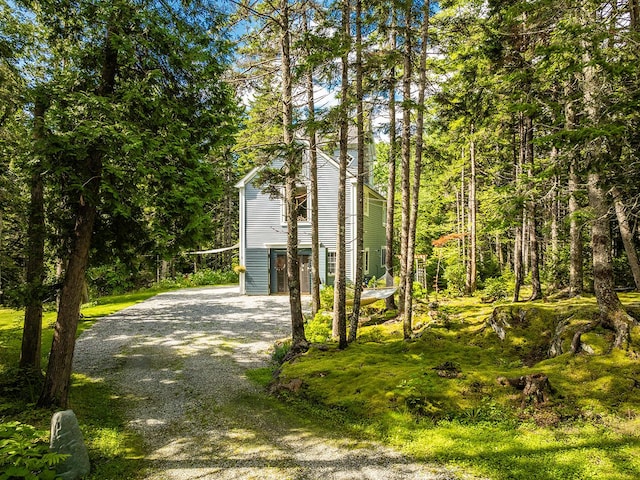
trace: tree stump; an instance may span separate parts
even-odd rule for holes
[[[541,373],[537,373],[519,377],[513,378],[498,377],[497,381],[502,385],[507,386],[507,385],[522,391],[523,395],[521,405],[523,407],[528,403],[532,401],[534,405],[540,405],[546,403],[553,390],[547,376]]]

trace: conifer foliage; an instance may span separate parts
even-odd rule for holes
[[[90,259],[116,258],[128,249],[142,250],[153,245],[156,251],[169,251],[197,245],[210,224],[204,205],[213,202],[219,188],[215,165],[209,159],[229,141],[233,132],[234,101],[231,92],[221,79],[226,67],[227,44],[221,33],[222,19],[214,2],[142,2],[131,0],[108,2],[53,2],[45,1],[14,2],[14,20],[32,25],[26,40],[29,46],[10,65],[22,80],[22,102],[16,110],[25,112],[26,136],[24,140],[30,159],[24,163],[24,171],[32,176],[29,218],[27,312],[25,331],[22,367],[39,368],[39,325],[41,318],[38,307],[49,293],[42,289],[44,260],[60,263],[58,317],[40,405],[66,407],[76,331],[85,285],[85,275]],[[45,257],[45,240],[50,247]]]

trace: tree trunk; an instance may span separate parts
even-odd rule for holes
[[[584,288],[583,247],[581,228],[578,215],[580,208],[578,201],[579,181],[577,173],[577,158],[572,158],[570,167],[568,187],[569,191],[568,211],[570,224],[570,268],[569,283],[571,296],[582,295]]]
[[[288,230],[287,241],[287,276],[289,291],[292,331],[292,341],[291,352],[305,351],[308,346],[304,330],[304,320],[301,303],[300,276],[298,249],[298,224],[295,197],[298,175],[301,170],[300,166],[301,158],[295,150],[293,134],[293,119],[292,76],[291,69],[289,0],[281,0],[281,20],[282,24],[281,43],[281,64],[282,86],[283,120],[283,140],[286,151],[285,170],[285,189],[287,226]]]
[[[530,189],[528,194],[527,207],[527,217],[529,229],[529,245],[532,286],[532,293],[529,299],[530,301],[537,300],[542,298],[542,293],[539,269],[539,248],[537,234],[537,222],[535,193],[535,189]],[[533,133],[533,120],[528,114],[525,118],[525,134],[526,148],[525,153],[526,155],[525,162],[528,166],[528,175],[530,183],[533,182],[534,174],[534,156]]]
[[[463,271],[467,272],[467,242],[466,237],[465,202],[466,180],[465,173],[464,150],[463,148],[462,158],[463,162],[461,167],[460,186],[460,213],[461,255],[463,266]]]
[[[340,135],[339,170],[339,179],[337,205],[337,223],[336,270],[334,289],[334,300],[333,337],[339,339],[339,349],[347,348],[346,315],[346,186],[348,133],[348,69],[349,64],[348,53],[349,49],[345,48],[341,61]],[[349,0],[343,0],[342,9],[342,30],[344,42],[349,42],[350,36],[349,16],[350,12]]]
[[[580,181],[578,174],[578,170],[579,160],[577,151],[570,150],[568,185],[569,196],[568,203],[570,251],[569,289],[571,296],[581,295],[584,288],[583,261],[583,247],[581,229],[578,216],[580,207],[578,200],[578,196]],[[568,83],[565,87],[565,97],[569,99],[564,107],[565,121],[565,128],[570,131],[576,129],[577,125],[577,116],[574,101],[570,99],[573,94],[573,89]]]
[[[76,334],[85,280],[85,273],[88,263],[93,228],[97,212],[97,206],[99,202],[103,155],[101,141],[89,147],[89,153],[84,163],[79,163],[78,168],[84,178],[81,188],[69,193],[77,199],[75,224],[69,240],[69,258],[65,272],[60,298],[57,318],[45,381],[38,403],[40,407],[56,406],[66,408],[68,399]],[[107,98],[113,94],[118,63],[118,53],[111,36],[111,29],[108,25],[106,32],[100,84],[96,92],[99,97]]]
[[[75,347],[75,338],[79,319],[86,268],[88,261],[93,228],[96,216],[96,203],[99,193],[100,182],[99,178],[102,167],[101,153],[93,152],[88,166],[89,178],[85,192],[80,194],[78,201],[75,227],[68,264],[65,272],[52,345],[43,391],[38,401],[39,407],[57,406],[61,408],[66,408],[68,401],[73,355]]]
[[[388,168],[386,226],[385,228],[386,232],[386,286],[391,288],[394,284],[394,253],[395,249],[394,240],[395,191],[396,175],[397,138],[396,133],[396,103],[395,99],[396,87],[396,75],[395,66],[392,66],[389,73],[389,114],[390,118],[389,135],[389,156],[387,164]],[[395,51],[396,46],[395,10],[392,7],[390,10],[391,22],[390,45],[391,51]],[[396,310],[395,296],[391,295],[385,299],[385,306],[386,310]]]
[[[411,193],[410,188],[411,131],[411,91],[412,69],[412,4],[408,3],[404,12],[405,20],[404,48],[403,53],[404,64],[403,81],[403,116],[402,139],[401,186],[401,202],[402,206],[401,223],[401,236],[400,291],[400,306],[403,311],[403,331],[405,339],[410,338],[412,334],[411,325],[411,317],[404,312],[404,308],[407,302],[406,297],[411,295],[411,289],[407,290],[408,278],[412,272],[407,272],[408,260],[408,248],[410,231],[410,210],[411,204],[410,197]]]
[[[587,189],[589,204],[593,214],[593,218],[591,222],[594,289],[603,326],[615,331],[614,348],[627,348],[630,340],[630,328],[635,322],[625,311],[614,289],[613,266],[611,256],[611,237],[609,227],[609,207],[601,181],[600,169],[608,165],[611,159],[607,152],[604,139],[596,138],[587,144],[587,150],[586,159],[589,170],[587,182]],[[587,119],[595,128],[599,124],[602,107],[600,93],[603,89],[596,67],[591,64],[592,55],[587,44],[584,44],[585,50],[583,56],[583,95]],[[588,25],[590,18],[589,12],[585,8],[583,21]]]
[[[626,348],[630,340],[630,329],[635,321],[627,314],[614,289],[613,267],[611,256],[611,237],[609,227],[609,210],[604,191],[600,184],[600,177],[598,173],[590,173],[588,177],[587,188],[590,206],[594,214],[591,230],[592,234],[592,244],[594,288],[603,326],[610,328],[615,331],[614,348]]]
[[[43,285],[45,277],[44,248],[46,232],[45,225],[44,198],[44,183],[42,178],[44,171],[43,160],[38,151],[38,142],[42,140],[45,134],[44,117],[46,108],[41,99],[37,98],[34,105],[34,125],[33,136],[36,147],[36,160],[32,168],[30,189],[31,193],[29,211],[27,241],[26,285],[27,291],[23,332],[19,365],[20,369],[36,372],[41,376],[41,346],[43,302]]]
[[[640,291],[640,263],[638,259],[638,255],[633,240],[633,233],[628,221],[628,217],[626,213],[621,191],[618,187],[614,187],[611,191],[613,197],[615,210],[620,232],[630,268],[631,269],[634,280],[636,291]]]
[[[419,70],[418,97],[418,103],[416,121],[414,176],[411,198],[411,209],[410,213],[408,238],[404,314],[404,334],[407,339],[406,333],[412,334],[412,310],[414,270],[415,242],[419,204],[419,197],[423,157],[424,107],[426,88],[426,62],[428,45],[430,1],[425,1],[423,8],[423,15],[421,31],[421,44]]]
[[[312,312],[312,317],[316,315],[320,309],[320,285],[319,262],[319,236],[318,213],[318,187],[317,164],[317,142],[316,137],[315,114],[314,84],[313,77],[313,68],[311,65],[307,72],[306,80],[308,115],[308,130],[310,151],[309,156],[310,184],[311,208],[311,232],[312,254],[311,264],[312,276],[312,300],[311,304]],[[308,33],[308,22],[305,9],[304,18],[304,25],[305,33]]]
[[[466,289],[466,294],[470,296],[475,292],[477,279],[477,238],[476,229],[477,225],[476,218],[477,209],[476,194],[476,158],[474,132],[474,125],[471,125],[470,156],[469,199],[468,197],[469,207],[469,259],[467,268]]]
[[[551,221],[550,228],[551,232],[550,255],[550,263],[554,271],[558,268],[559,262],[559,194],[558,196],[559,179],[557,174],[554,179],[554,183],[551,201]],[[560,280],[559,276],[554,274],[552,281],[552,290],[557,291],[560,287]],[[557,159],[557,149],[553,146],[551,154],[551,159],[552,163],[556,163]]]
[[[540,276],[540,271],[539,244],[537,234],[537,222],[536,205],[532,200],[529,206],[528,220],[529,224],[530,260],[531,269],[532,291],[529,301],[539,300],[543,297]]]
[[[354,295],[352,310],[350,321],[348,341],[352,342],[356,340],[360,309],[360,304],[363,285],[364,219],[364,185],[365,169],[364,146],[364,122],[363,99],[363,76],[362,53],[362,0],[356,0],[356,10],[355,14],[356,24],[356,111],[357,145],[357,160],[356,215],[356,238],[355,242],[356,264]]]
[[[524,248],[523,233],[524,229],[521,225],[515,226],[514,239],[514,257],[513,261],[515,282],[514,287],[514,294],[513,301],[518,303],[520,289],[523,283],[524,275],[524,269],[523,254]],[[516,193],[519,197],[521,193],[522,171],[525,155],[525,136],[523,119],[521,115],[519,118],[518,127],[519,146],[517,158],[515,160],[515,173]],[[524,223],[521,220],[520,224]]]

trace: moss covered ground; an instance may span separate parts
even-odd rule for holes
[[[420,326],[413,340],[403,341],[401,324],[393,321],[361,328],[357,341],[341,352],[334,344],[313,347],[308,353],[281,368],[280,380],[302,379],[304,386],[295,397],[295,404],[306,403],[311,412],[331,409],[336,427],[393,445],[421,460],[439,462],[494,479],[640,479],[640,326],[632,330],[633,341],[628,351],[610,350],[611,332],[598,328],[583,337],[586,352],[578,354],[564,353],[548,359],[549,345],[561,326],[565,332],[558,339],[561,350],[568,353],[573,330],[597,317],[595,299],[587,296],[574,299],[495,305],[487,305],[474,298],[441,301],[436,308],[420,304],[413,324]],[[547,374],[552,389],[546,402],[538,404],[510,386],[503,386],[496,380],[500,377],[514,378],[534,373]],[[495,307],[507,312],[510,321],[504,340],[500,340],[487,321]],[[632,313],[640,311],[640,294],[623,294],[622,300]]]

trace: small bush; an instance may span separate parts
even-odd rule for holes
[[[49,446],[42,438],[46,438],[47,432],[37,430],[32,426],[15,422],[0,424],[0,473],[0,480],[17,479],[49,480],[56,478],[55,466],[66,459],[68,455],[50,452]]]
[[[0,375],[0,398],[10,400],[18,400],[19,404],[26,402],[35,403],[40,393],[44,379],[40,371],[25,371],[15,367],[4,370]]]
[[[484,281],[484,288],[482,291],[482,297],[485,298],[492,299],[492,301],[500,300],[506,298],[509,293],[509,288],[505,280],[501,277],[497,278],[489,278]]]
[[[373,343],[383,343],[386,337],[385,331],[380,327],[370,327],[362,332],[358,337],[358,341],[364,343],[372,342]]]
[[[168,279],[163,279],[156,283],[155,283],[153,288],[160,290],[167,290],[180,288],[183,286],[181,282],[175,279],[174,279],[166,278]]]
[[[238,282],[238,274],[233,271],[220,271],[209,269],[202,269],[197,272],[192,274],[187,277],[187,285],[192,286],[204,286],[211,285],[232,284]]]
[[[332,331],[332,317],[331,313],[322,310],[316,314],[314,318],[308,321],[305,327],[305,334],[308,340],[313,343],[325,343],[331,339]]]
[[[334,286],[324,286],[320,291],[320,297],[321,309],[329,311],[333,311],[334,293]]]
[[[425,298],[428,296],[426,287],[425,289],[420,282],[414,281],[412,286],[413,296],[415,298]]]
[[[456,262],[446,267],[443,276],[447,283],[447,294],[453,296],[461,296],[464,294],[466,278],[466,271],[464,265],[460,262]]]
[[[274,350],[271,356],[272,360],[275,364],[280,365],[283,363],[285,357],[291,348],[291,340],[286,340],[284,341],[276,342],[274,346]]]

